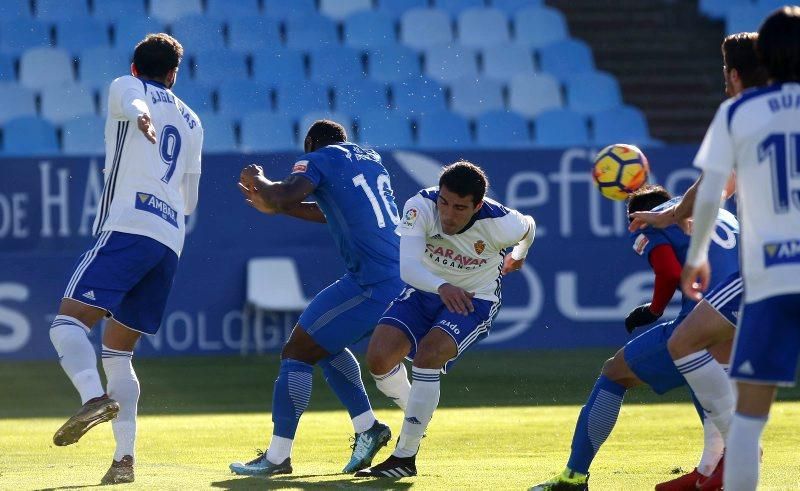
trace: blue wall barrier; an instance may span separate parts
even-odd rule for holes
[[[388,151],[381,154],[392,178],[399,207],[420,188],[435,185],[441,165],[465,157],[481,165],[490,177],[492,197],[537,219],[537,238],[524,270],[503,280],[503,306],[490,336],[480,344],[481,348],[549,348],[620,345],[627,337],[621,322],[631,308],[651,298],[652,274],[644,261],[631,248],[623,204],[606,200],[593,188],[589,170],[594,149],[434,152]],[[189,220],[186,244],[161,331],[140,341],[139,352],[144,355],[236,353],[257,346],[265,350],[280,350],[294,319],[268,314],[243,330],[246,262],[252,257],[287,256],[296,261],[306,297],[310,297],[343,274],[344,269],[325,226],[285,217],[261,215],[246,205],[235,187],[241,167],[254,161],[263,165],[268,177],[279,179],[287,174],[297,154],[221,155],[204,158],[199,209]],[[93,243],[90,232],[103,184],[103,158],[0,159],[0,359],[34,359],[54,356],[47,331],[77,257]],[[654,174],[651,178],[673,192],[683,192],[699,174],[690,165],[696,146],[670,146],[647,150]],[[677,311],[675,302],[666,316]],[[91,336],[98,343],[99,333]]]

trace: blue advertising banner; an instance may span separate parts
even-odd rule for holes
[[[650,299],[653,278],[646,262],[632,251],[623,203],[606,200],[594,188],[589,170],[595,149],[574,148],[562,150],[471,151],[450,152],[383,151],[382,156],[391,176],[399,207],[421,188],[435,185],[442,165],[464,157],[484,167],[491,181],[491,196],[537,219],[537,237],[525,269],[504,279],[503,305],[489,337],[479,345],[483,348],[549,348],[621,345],[628,337],[621,322],[631,308]],[[230,353],[253,350],[279,351],[297,315],[253,315],[245,308],[246,264],[253,257],[288,257],[296,263],[305,297],[310,298],[344,273],[344,266],[337,254],[326,226],[286,217],[262,215],[246,205],[236,187],[240,168],[249,163],[261,163],[270,178],[281,179],[291,170],[296,154],[217,155],[204,158],[199,209],[187,221],[187,240],[161,330],[156,336],[145,336],[138,347],[141,355],[161,355]],[[102,158],[0,159],[0,359],[29,359],[55,356],[47,333],[78,256],[92,245],[91,228],[103,185]],[[696,146],[671,146],[646,149],[653,172],[649,181],[660,183],[672,192],[683,192],[699,174],[690,165]],[[678,312],[675,303],[665,316]]]

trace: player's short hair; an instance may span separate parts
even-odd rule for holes
[[[307,153],[329,145],[341,143],[347,141],[347,133],[343,125],[331,120],[324,119],[315,121],[308,130],[304,142],[304,148]]]
[[[766,85],[767,81],[767,74],[766,70],[758,58],[755,47],[758,34],[754,32],[742,32],[728,35],[722,42],[721,49],[724,63],[726,71],[730,72],[731,70],[736,69],[744,87],[747,88]]]
[[[663,187],[659,185],[647,184],[630,194],[627,200],[627,209],[629,214],[640,211],[648,211],[666,202],[672,198],[669,192]]]
[[[768,74],[769,78],[776,82],[800,81],[800,6],[784,6],[771,13],[760,26],[756,46],[757,53]]]
[[[180,63],[184,53],[182,45],[173,37],[165,33],[159,33],[155,34],[149,34],[135,46],[133,57],[133,63],[140,74],[147,77],[156,78],[162,78],[166,76],[169,71],[175,69]]]
[[[461,197],[472,196],[473,203],[476,205],[483,200],[489,184],[488,178],[482,169],[476,165],[466,160],[461,160],[444,167],[440,175],[439,184],[439,188],[444,187]]]

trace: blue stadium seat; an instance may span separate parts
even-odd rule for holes
[[[535,145],[541,147],[557,147],[584,146],[589,144],[589,137],[586,116],[567,109],[554,109],[540,113],[535,120]]]
[[[456,16],[465,10],[475,8],[483,8],[485,5],[483,0],[433,0],[433,6],[444,11],[453,16]]]
[[[417,118],[418,147],[426,149],[463,149],[473,146],[468,121],[459,115],[449,112],[436,112],[423,114]]]
[[[446,83],[463,78],[477,78],[478,74],[478,69],[476,52],[472,49],[454,45],[433,47],[427,50],[425,56],[425,71],[426,75],[441,82]]]
[[[622,102],[619,85],[613,76],[604,72],[590,72],[570,78],[566,83],[568,107],[572,110],[586,114],[591,114],[619,106]]]
[[[89,48],[110,46],[109,33],[108,26],[100,21],[88,17],[86,18],[67,19],[61,21],[56,24],[56,45],[61,48],[75,54]]]
[[[329,97],[327,88],[311,82],[295,82],[293,83],[285,83],[278,86],[276,90],[276,110],[286,115],[294,118],[298,118],[309,112],[320,110],[325,111],[330,109]]]
[[[7,20],[3,17],[0,26],[0,51],[15,55],[19,55],[27,49],[38,47],[46,47],[50,46],[50,30],[49,26],[40,21],[33,19],[27,19],[23,18],[14,20]]]
[[[238,0],[234,1],[226,0],[207,0],[206,15],[211,18],[222,20],[229,20],[260,16],[259,5],[259,0]]]
[[[78,80],[85,86],[95,89],[99,89],[110,84],[112,80],[121,76],[130,74],[131,55],[130,51],[114,48],[104,47],[88,48],[80,54],[79,61]]]
[[[534,7],[543,6],[545,2],[542,0],[490,0],[490,5],[494,8],[500,9],[510,15],[523,8],[534,6]]]
[[[752,4],[752,0],[699,0],[698,4],[700,12],[711,18],[720,19],[724,19],[727,13],[731,8],[746,5]]]
[[[0,19],[6,20],[17,19],[25,19],[31,17],[30,4],[29,0],[6,0],[0,3]]]
[[[235,117],[239,117],[247,112],[256,111],[272,110],[271,93],[271,89],[266,83],[242,79],[234,79],[225,80],[219,85],[218,92],[218,108],[220,114]]]
[[[413,146],[412,123],[408,117],[394,111],[371,111],[361,114],[358,118],[358,141],[368,147],[408,148]]]
[[[436,81],[422,77],[415,77],[402,81],[398,81],[391,84],[391,88],[393,107],[399,112],[413,114],[422,114],[432,112],[441,112],[446,110],[446,95],[442,86]]]
[[[253,53],[253,79],[276,85],[283,82],[302,81],[306,79],[303,57],[302,53],[287,49],[283,50],[260,52]]]
[[[532,144],[530,137],[528,121],[522,116],[514,112],[500,111],[494,111],[481,115],[476,122],[476,140],[478,145],[485,148],[516,148],[528,146]]]
[[[752,4],[735,5],[729,9],[725,18],[725,22],[726,34],[732,34],[740,32],[752,32],[757,30],[763,17],[762,13],[763,9],[756,5]]]
[[[424,49],[429,47],[451,43],[453,39],[451,20],[447,13],[441,10],[418,8],[414,8],[402,14],[400,25],[400,37],[404,45],[417,49]]]
[[[327,119],[340,123],[345,129],[348,135],[348,140],[354,135],[353,128],[353,121],[350,116],[339,112],[323,111],[313,111],[303,115],[298,124],[298,130],[302,140],[308,130],[316,120]]]
[[[205,114],[200,117],[203,130],[203,153],[228,153],[237,151],[237,145],[233,120],[228,116],[209,114]]]
[[[247,153],[256,152],[264,152],[296,150],[295,134],[293,121],[285,115],[268,112],[253,112],[245,115],[241,122],[241,150]]]
[[[483,49],[483,76],[486,77],[504,81],[509,81],[513,76],[521,74],[528,75],[533,75],[535,71],[533,59],[533,53],[531,49],[522,45],[512,44],[502,44]]]
[[[122,17],[114,24],[114,46],[118,48],[128,50],[132,53],[136,44],[143,39],[149,33],[153,33],[164,32],[164,24],[155,19],[144,17]]]
[[[16,76],[14,66],[14,58],[9,55],[4,53],[0,53],[0,83],[15,82],[16,80]]]
[[[36,8],[36,17],[45,22],[56,22],[68,19],[75,20],[89,16],[89,12],[87,0],[36,0],[35,4]]]
[[[428,0],[377,0],[377,10],[396,18],[400,16],[407,11],[416,8],[424,8],[428,6]]]
[[[479,48],[491,46],[506,43],[510,41],[508,20],[506,16],[502,11],[496,9],[476,8],[463,11],[458,17],[458,37],[459,43],[465,46]]]
[[[367,65],[369,76],[375,80],[385,82],[390,82],[403,80],[421,75],[421,57],[417,52],[405,46],[398,45],[396,46],[386,46],[369,53]]]
[[[346,82],[365,78],[364,74],[361,52],[353,48],[341,46],[328,46],[313,50],[310,54],[310,78],[315,82],[326,85],[329,85],[340,82]]]
[[[214,111],[214,97],[213,95],[214,89],[212,85],[192,81],[188,76],[181,77],[180,72],[174,90],[175,95],[191,107],[195,113],[209,113]]]
[[[344,21],[344,29],[345,43],[350,46],[358,48],[372,48],[390,45],[395,45],[397,42],[394,19],[387,14],[373,11],[364,11],[353,14]]]
[[[330,19],[320,16],[304,18],[290,18],[286,23],[286,43],[289,48],[303,50],[311,50],[321,47],[338,45],[338,37],[336,24]]]
[[[593,143],[603,145],[621,142],[640,144],[647,144],[650,140],[646,117],[637,109],[630,106],[622,106],[595,113],[592,119],[594,134]]]
[[[32,116],[27,116],[13,119],[7,122],[3,128],[4,140],[3,154],[9,156],[48,155],[58,155],[59,149],[55,126],[45,120]]]
[[[256,53],[266,50],[275,50],[281,48],[280,28],[277,20],[261,17],[255,17],[248,17],[231,19],[228,24],[228,45],[230,49],[241,52],[251,52]]]
[[[149,16],[166,23],[170,23],[182,17],[194,14],[202,14],[203,12],[201,0],[150,0],[150,5]]]
[[[300,19],[319,15],[316,8],[315,0],[264,0],[264,15],[281,20],[296,19]]]
[[[14,83],[2,83],[0,86],[0,125],[11,119],[24,116],[36,116],[35,95],[33,91]]]
[[[62,127],[62,141],[63,153],[66,155],[104,155],[105,151],[104,137],[105,125],[105,118],[94,115],[81,115],[73,118],[65,122]]]
[[[201,15],[190,15],[179,18],[171,24],[171,34],[183,45],[185,50],[191,53],[197,53],[205,51],[225,49],[225,39],[223,33],[223,26],[220,20],[214,19]]]
[[[539,65],[541,70],[554,76],[561,80],[565,80],[572,76],[580,73],[594,71],[594,61],[591,50],[584,42],[576,39],[568,39],[556,42],[543,47],[539,51]]]
[[[19,70],[20,82],[23,86],[38,89],[49,86],[56,86],[71,83],[74,79],[72,57],[64,50],[57,48],[49,48],[44,47],[28,49],[21,57]]]
[[[194,56],[194,79],[200,82],[205,83],[215,84],[231,78],[248,78],[245,56],[243,54],[221,49],[208,51],[200,52]]]
[[[95,19],[107,22],[115,22],[126,17],[133,18],[139,18],[146,17],[146,13],[145,9],[144,0],[103,0],[101,1],[95,1],[92,14]]]
[[[554,77],[546,74],[539,74],[535,75],[518,75],[513,77],[509,86],[509,108],[528,117],[535,117],[540,113],[549,109],[563,107],[563,99],[560,85]]]
[[[372,9],[372,0],[320,0],[320,13],[327,16],[340,21],[355,13]]]
[[[547,7],[529,7],[517,11],[514,15],[514,21],[516,42],[533,47],[542,47],[554,42],[562,40],[568,37],[568,32],[564,16],[557,10]]]
[[[450,85],[451,95],[451,109],[455,112],[467,117],[476,117],[487,112],[501,110],[504,108],[503,96],[502,92],[503,87],[501,82],[495,80],[483,78],[479,79],[470,78],[466,78],[455,81]]]
[[[53,86],[44,88],[41,93],[41,116],[46,119],[55,124],[61,124],[76,116],[96,113],[93,91],[89,88],[78,84],[72,84],[63,86]]]
[[[388,89],[386,84],[366,79],[337,84],[334,90],[335,109],[342,113],[355,115],[367,111],[387,110],[388,106]]]

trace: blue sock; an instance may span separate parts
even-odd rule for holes
[[[285,438],[294,439],[300,417],[308,406],[312,387],[313,366],[306,363],[291,359],[282,359],[280,367],[280,371],[274,387],[272,410],[272,420],[274,424],[273,434]]]
[[[342,404],[346,407],[351,418],[353,418],[371,410],[371,406],[361,378],[360,369],[358,362],[350,350],[346,349],[337,354],[330,356],[319,363],[326,380]]]
[[[583,474],[588,474],[589,468],[595,455],[610,434],[617,420],[626,388],[602,375],[598,379],[586,403],[580,413],[573,438],[570,457],[568,463],[569,469]]]

